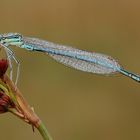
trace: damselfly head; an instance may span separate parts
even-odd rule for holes
[[[0,35],[0,44],[3,45],[7,46],[12,45],[20,46],[22,43],[22,35],[18,33],[6,33],[8,34],[4,34]]]

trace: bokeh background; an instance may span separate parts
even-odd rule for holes
[[[111,76],[102,76],[86,73],[71,69],[59,64],[43,54],[37,53],[32,53],[18,48],[10,47],[13,49],[21,63],[20,80],[19,78],[18,86],[28,101],[34,108],[36,112],[41,118],[47,126],[48,129],[54,140],[136,140],[140,140],[140,85],[134,81],[121,75]],[[110,55],[117,59],[125,68],[136,73],[140,73],[140,0],[53,0],[0,0],[0,33],[13,32],[18,32],[24,35],[36,37],[48,40],[56,43],[74,46],[77,48],[98,52]],[[23,140],[27,139],[40,140],[42,139],[38,132],[33,133],[31,127],[15,117],[10,113],[0,115],[0,139],[7,140]]]

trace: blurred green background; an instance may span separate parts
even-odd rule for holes
[[[47,126],[48,129],[54,140],[136,140],[140,140],[140,85],[126,77],[120,75],[112,76],[102,76],[86,73],[71,69],[59,64],[43,54],[37,53],[33,53],[17,48],[12,47],[21,63],[21,68],[20,77],[18,85],[25,97],[34,108],[36,112],[41,118]],[[110,55],[117,59],[125,68],[136,73],[140,73],[140,1],[138,0],[53,0],[0,0],[0,33],[13,32],[18,32],[24,35],[36,37],[48,40],[56,43],[74,46],[77,48],[98,52]],[[33,133],[31,127],[26,124],[9,113],[0,115],[0,139],[7,140],[23,140],[27,139],[40,140],[42,139],[38,132]]]

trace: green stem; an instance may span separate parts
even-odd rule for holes
[[[42,136],[44,140],[52,140],[51,136],[50,135],[47,130],[47,129],[41,120],[38,125],[39,125],[37,128],[40,133]]]

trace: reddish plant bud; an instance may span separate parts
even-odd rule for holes
[[[0,77],[2,77],[5,73],[8,67],[8,61],[5,59],[0,59]]]
[[[10,100],[10,97],[5,94],[1,91],[0,92],[0,113],[4,113],[7,112],[9,108],[14,108],[15,107],[14,103]]]

